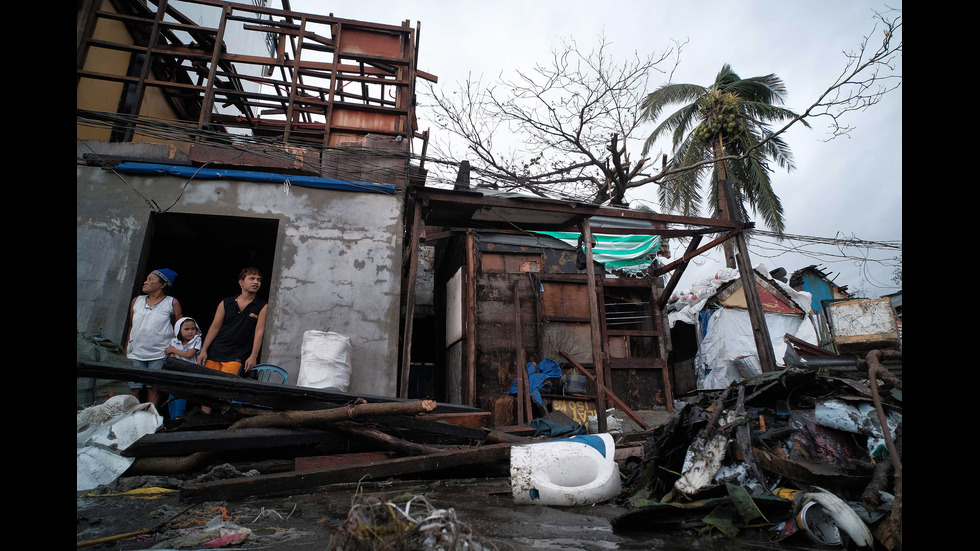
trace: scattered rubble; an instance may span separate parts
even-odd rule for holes
[[[901,549],[901,454],[902,438],[901,379],[884,366],[897,359],[894,351],[873,351],[863,360],[827,367],[800,357],[784,370],[746,378],[722,390],[701,390],[675,404],[676,410],[661,424],[617,434],[616,450],[624,487],[618,497],[607,502],[612,533],[624,539],[642,533],[760,537],[773,542],[810,541],[823,545]],[[142,541],[175,549],[253,545],[260,539],[241,513],[231,518],[219,508],[245,499],[315,493],[330,485],[401,478],[446,480],[475,473],[484,478],[507,478],[511,446],[553,439],[528,427],[497,428],[481,426],[488,416],[444,404],[413,400],[382,400],[317,389],[300,389],[245,380],[228,381],[233,388],[211,402],[220,413],[166,421],[160,429],[114,450],[132,464],[115,482],[79,494],[90,500],[153,487],[166,488],[172,506],[160,510],[156,525],[81,542],[93,546],[127,538],[138,549]],[[495,549],[494,544],[462,520],[451,507],[436,507],[421,493],[384,500],[355,491],[345,519],[332,528],[331,549]],[[164,370],[153,384],[207,396],[211,388],[196,374]],[[79,361],[80,375],[125,380],[144,375],[126,367]],[[268,525],[260,538],[263,544],[304,538],[309,531]],[[291,511],[264,509],[250,513],[253,520],[286,520]],[[284,411],[280,405],[288,398],[306,409]],[[191,526],[185,516],[190,507],[201,507]],[[79,529],[79,539],[98,532]],[[183,513],[183,527],[170,522]],[[618,453],[630,448],[639,453],[623,456]],[[226,399],[233,392],[244,400]],[[506,503],[515,506],[508,491]],[[85,419],[101,419],[88,412]]]
[[[664,425],[653,430],[644,447],[643,463],[631,473],[622,496],[635,508],[613,521],[617,530],[719,530],[732,536],[741,529],[766,529],[777,542],[802,532],[818,543],[873,547],[876,543],[886,549],[901,548],[901,449],[902,445],[901,382],[880,366],[881,351],[872,351],[864,363],[864,381],[811,369],[789,368],[748,378],[721,390],[700,392],[697,399],[684,404]]]

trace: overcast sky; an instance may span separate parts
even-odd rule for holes
[[[786,107],[797,112],[805,111],[842,72],[846,62],[844,52],[854,52],[875,27],[874,12],[902,8],[901,0],[887,4],[860,0],[825,0],[818,2],[771,0],[666,2],[658,0],[639,1],[571,0],[560,1],[496,0],[489,2],[438,0],[291,0],[292,10],[395,25],[409,19],[412,28],[421,23],[418,69],[439,76],[439,87],[454,88],[470,74],[488,83],[504,72],[547,61],[562,38],[573,37],[583,50],[596,43],[600,32],[612,43],[612,52],[625,58],[639,52],[641,57],[673,47],[676,41],[687,41],[672,81],[708,85],[726,62],[743,78],[776,73],[787,85]],[[844,237],[870,241],[900,241],[902,237],[902,95],[900,87],[868,110],[851,114],[845,122],[855,127],[849,136],[829,140],[825,122],[816,119],[811,130],[798,125],[784,135],[794,154],[797,170],[775,172],[772,177],[775,190],[784,204],[787,234],[827,238]],[[785,267],[789,272],[815,263],[835,277],[835,282],[874,298],[901,289],[891,281],[901,251],[827,245],[818,247],[797,240],[776,244],[758,239],[749,249],[753,265],[764,264],[770,269]],[[724,268],[722,257],[717,253],[701,257],[688,271],[680,286],[689,285]],[[653,186],[629,193],[627,199],[656,206]],[[440,130],[420,111],[420,128],[435,134]],[[674,259],[683,254],[686,244],[674,240],[671,246]],[[665,76],[655,73],[650,80],[651,89],[667,81]],[[803,247],[807,255],[788,252],[792,246]],[[667,149],[665,143],[650,153]]]

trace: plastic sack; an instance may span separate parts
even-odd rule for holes
[[[102,484],[111,483],[130,467],[136,458],[122,456],[121,452],[145,435],[154,433],[163,424],[163,420],[152,403],[141,403],[132,395],[113,396],[102,404],[92,406],[83,410],[76,415],[77,428],[76,441],[77,446],[76,467],[77,478],[76,490],[90,490]]]
[[[345,392],[348,388],[352,367],[352,348],[350,338],[339,333],[310,330],[304,333],[302,347],[300,368],[297,385],[302,387],[315,388],[331,388]]]

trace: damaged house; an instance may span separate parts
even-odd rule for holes
[[[78,25],[77,118],[77,330],[120,342],[126,330],[128,304],[148,272],[165,266],[179,274],[171,293],[206,332],[219,300],[236,293],[238,271],[256,265],[266,278],[260,294],[271,305],[260,361],[281,366],[296,381],[303,335],[308,329],[335,332],[357,339],[350,391],[391,396],[397,394],[404,190],[423,170],[408,163],[413,152],[427,142],[414,120],[416,78],[435,78],[416,69],[417,29],[290,12],[259,6],[202,1],[163,2],[156,6],[130,0],[96,0],[80,4]]]
[[[663,327],[668,298],[690,260],[732,238],[746,260],[743,231],[752,223],[667,215],[594,205],[426,186],[424,162],[429,130],[419,130],[415,115],[416,79],[438,80],[417,68],[418,29],[249,5],[199,0],[161,2],[158,8],[130,0],[95,0],[80,4],[77,39],[77,332],[121,342],[127,326],[128,305],[148,272],[165,266],[179,274],[171,292],[206,333],[218,301],[235,293],[238,271],[256,265],[266,277],[260,295],[271,305],[259,361],[284,368],[291,386],[299,377],[304,332],[330,331],[350,337],[353,357],[348,392],[364,395],[433,399],[483,409],[503,423],[535,417],[527,386],[515,396],[508,390],[530,374],[520,367],[550,358],[590,379],[587,392],[601,411],[610,403],[634,408],[673,407],[675,378],[670,369],[671,339]],[[631,271],[601,258],[601,241],[610,236],[624,241],[693,238],[681,258]],[[763,371],[775,368],[768,333],[753,331]],[[753,328],[765,323],[755,287],[745,297]],[[431,281],[431,295],[417,296],[420,280]]]

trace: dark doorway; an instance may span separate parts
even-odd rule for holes
[[[257,267],[264,277],[259,296],[265,300],[269,299],[270,278],[275,259],[279,221],[275,219],[165,213],[151,215],[138,277],[134,284],[133,296],[138,295],[147,273],[155,269],[170,268],[178,274],[171,293],[180,302],[184,315],[195,318],[205,334],[212,321],[216,308],[221,299],[240,293],[237,282],[240,271],[249,266]]]

